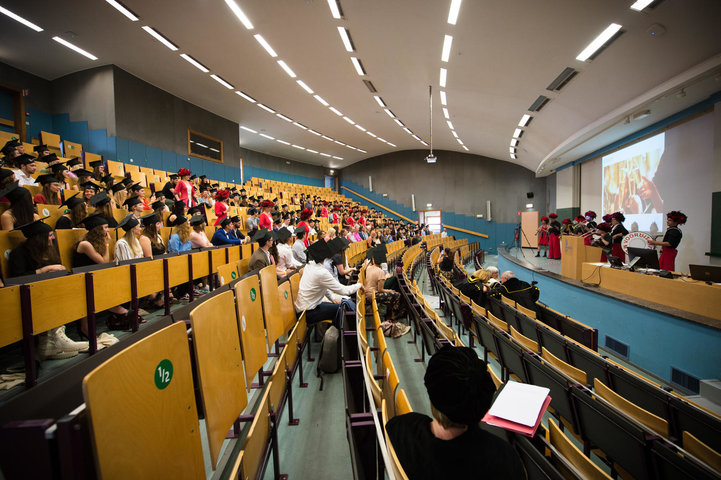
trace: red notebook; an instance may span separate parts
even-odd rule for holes
[[[550,389],[530,384],[521,383],[510,380],[503,385],[502,389],[498,394],[492,406],[482,420],[485,423],[528,436],[533,436],[536,431],[544,413],[551,402]]]
[[[482,422],[486,423],[486,424],[498,427],[530,437],[534,436],[546,410],[551,401],[551,397],[547,396],[543,404],[534,426],[528,426],[508,420],[488,414],[488,413],[483,417]]]

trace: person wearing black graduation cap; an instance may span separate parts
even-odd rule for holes
[[[83,189],[83,196],[89,207],[91,205],[90,200],[93,196],[99,192],[100,188],[98,185],[91,181],[87,181],[80,184]]]
[[[226,245],[228,244],[235,245],[239,245],[243,243],[242,240],[230,235],[230,232],[232,228],[232,222],[230,218],[226,217],[220,223],[218,228],[211,239],[211,243],[216,246]]]
[[[386,425],[386,431],[397,456],[408,478],[426,480],[443,478],[454,479],[468,479],[473,478],[514,480],[527,478],[520,460],[512,445],[488,430],[480,428],[479,423],[491,406],[496,389],[485,363],[472,348],[446,345],[430,358],[424,378],[433,417],[414,412],[391,418]]]
[[[2,159],[4,165],[12,168],[16,168],[15,158],[22,154],[18,149],[22,144],[16,139],[11,139],[4,145],[1,151],[3,155],[3,161]]]
[[[113,198],[108,196],[106,191],[101,191],[90,198],[89,201],[90,205],[95,208],[95,213],[98,213],[107,219],[108,221],[109,228],[116,228],[118,224],[114,217]]]
[[[123,236],[117,240],[114,250],[114,260],[121,261],[142,258],[143,254],[138,238],[141,232],[141,225],[139,219],[133,216],[127,216],[118,224],[117,228],[121,228],[124,232]]]
[[[27,154],[23,154],[15,158],[18,170],[14,170],[16,178],[18,179],[20,186],[32,185],[36,185],[35,179],[31,176],[36,172],[37,168],[35,161],[35,158]]]
[[[66,270],[62,264],[55,240],[55,236],[52,227],[40,220],[36,220],[30,223],[18,227],[14,230],[21,230],[26,239],[24,242],[10,252],[8,259],[10,277],[15,277]]]
[[[231,229],[229,233],[232,237],[236,238],[242,241],[242,243],[246,243],[250,241],[250,238],[242,233],[241,228],[242,221],[240,217],[235,215],[230,218],[231,222]]]
[[[163,225],[160,215],[153,213],[152,214],[146,215],[140,218],[141,223],[143,228],[141,236],[139,240],[141,247],[143,250],[143,256],[151,258],[156,255],[161,255],[166,253],[166,247],[163,241],[160,231]]]
[[[324,260],[332,257],[333,251],[325,241],[320,239],[307,248],[306,254],[309,260],[303,270],[303,274],[300,281],[298,295],[294,302],[296,312],[300,313],[306,311],[307,324],[311,325],[324,320],[333,319],[334,326],[341,328],[340,312],[342,312],[342,304],[326,301],[326,295],[329,291],[338,295],[350,297],[363,288],[361,283],[346,286],[339,283],[323,265]]]
[[[293,232],[296,236],[296,239],[292,246],[292,250],[294,258],[298,263],[304,264],[308,261],[305,252],[306,248],[304,240],[305,232],[306,234],[305,228],[301,227],[296,227]]]
[[[37,176],[36,181],[42,188],[41,193],[36,194],[33,199],[34,203],[38,204],[55,205],[60,205],[61,201],[59,195],[62,185],[54,175],[48,174]]]
[[[287,276],[288,275],[297,269],[303,266],[303,264],[294,258],[291,245],[292,239],[292,233],[283,227],[276,234],[276,243],[278,255],[278,261],[276,265],[276,269],[279,277]]]
[[[191,246],[193,249],[200,248],[204,248],[212,246],[205,232],[205,218],[201,215],[194,215],[189,221],[192,230],[190,238],[191,242]]]
[[[190,233],[190,226],[188,222],[188,218],[184,216],[177,218],[168,245],[168,253],[179,253],[191,250]]]
[[[372,298],[374,293],[377,303],[387,305],[387,311],[385,320],[398,326],[389,325],[389,336],[397,337],[403,335],[409,331],[410,327],[399,322],[400,318],[406,315],[406,309],[405,304],[401,298],[400,293],[386,287],[386,281],[393,276],[385,273],[380,267],[380,265],[387,262],[385,250],[385,246],[379,246],[370,250],[368,256],[370,262],[366,268],[364,287],[368,299]]]
[[[73,249],[73,268],[105,263],[109,263],[109,245],[110,237],[107,219],[101,215],[96,213],[85,218],[80,222],[87,230],[87,234],[77,243]]]
[[[175,226],[178,219],[185,216],[186,212],[186,203],[182,200],[176,200],[173,205],[169,216],[166,221],[166,226],[171,227]]]
[[[274,259],[270,253],[270,248],[273,242],[273,237],[272,232],[264,228],[259,230],[252,236],[251,241],[259,244],[258,248],[254,251],[249,260],[249,269],[251,270],[260,269],[275,263]]]
[[[127,207],[130,213],[128,214],[140,218],[144,212],[142,202],[139,198],[135,197],[130,197],[125,201],[124,206]]]
[[[27,224],[39,218],[35,212],[35,208],[32,199],[32,195],[28,189],[19,186],[17,181],[15,181],[4,188],[0,193],[0,198],[5,198],[9,201],[10,205],[0,216],[0,225],[3,230],[12,230],[15,226]]]
[[[78,228],[84,228],[79,224],[87,215],[87,205],[79,195],[79,193],[75,193],[74,195],[64,200],[60,207],[60,208],[67,207],[63,215],[59,217],[55,225],[55,230]]]
[[[346,268],[344,250],[347,249],[350,243],[346,238],[336,237],[327,242],[333,251],[333,255],[332,258],[326,260],[324,263],[334,277],[343,285],[347,285],[349,281],[348,277],[356,268]]]

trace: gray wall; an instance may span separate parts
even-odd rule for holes
[[[518,221],[517,211],[525,210],[526,203],[532,202],[535,210],[541,211],[546,205],[546,178],[536,179],[535,173],[523,167],[507,162],[474,155],[447,151],[437,151],[437,164],[427,164],[424,159],[428,151],[412,150],[383,155],[359,162],[343,169],[340,174],[343,181],[352,181],[368,189],[368,175],[372,176],[373,191],[379,194],[388,193],[388,198],[411,208],[411,194],[415,194],[416,210],[425,209],[428,203],[432,204],[432,208],[472,216],[486,212],[486,200],[492,200],[493,220],[500,223],[513,223]],[[534,198],[530,201],[526,197],[526,192],[534,192]]]
[[[280,172],[284,174],[304,176],[322,180],[324,174],[328,171],[324,167],[313,165],[303,163],[274,156],[240,147],[240,153],[243,158],[244,163],[244,167],[255,167]]]
[[[114,89],[113,66],[107,65],[71,74],[52,81],[52,113],[68,113],[70,121],[87,121],[89,129],[106,129],[109,136],[116,136],[116,114]]]
[[[33,109],[48,113],[52,113],[52,100],[51,83],[46,80],[8,65],[0,62],[0,83],[19,89],[28,89],[28,95],[25,99],[25,105],[26,109]]]

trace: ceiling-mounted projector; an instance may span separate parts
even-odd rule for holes
[[[425,159],[426,159],[427,163],[436,163],[437,159],[438,158],[434,155],[429,154]]]

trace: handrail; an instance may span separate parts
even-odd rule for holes
[[[344,186],[341,186],[341,189],[344,189],[357,196],[393,214],[403,219],[408,222],[414,224],[419,223],[410,219],[382,205]]]
[[[484,238],[489,238],[489,236],[488,235],[473,231],[465,229],[458,227],[451,226],[446,224],[442,224],[443,228],[447,228],[461,232],[477,236]]]

